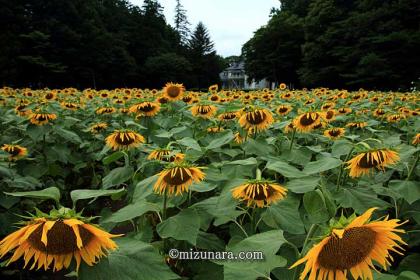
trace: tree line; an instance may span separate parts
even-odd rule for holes
[[[406,90],[415,86],[420,87],[420,0],[280,0],[281,4],[280,9],[273,9],[268,24],[257,30],[252,38],[243,46],[242,55],[246,63],[246,70],[250,77],[259,80],[265,78],[274,82],[285,82],[296,87],[316,87],[345,88],[356,89],[360,88],[390,90],[402,89]]]
[[[141,7],[135,6],[124,0],[59,0],[55,1],[45,0],[0,0],[0,77],[1,86],[25,87],[29,86],[34,88],[51,87],[57,88],[68,87],[87,88],[141,87],[158,88],[170,81],[184,83],[190,88],[203,88],[218,81],[220,73],[224,66],[224,61],[216,52],[207,29],[201,21],[191,32],[185,10],[179,0],[177,0],[176,13],[173,27],[168,24],[163,14],[163,9],[157,0],[145,0]]]

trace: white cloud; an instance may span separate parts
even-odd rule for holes
[[[269,19],[269,14],[272,7],[279,7],[279,0],[181,0],[181,3],[187,11],[188,19],[192,25],[192,30],[198,22],[202,21],[208,29],[211,37],[215,44],[215,47],[218,53],[224,56],[235,55],[239,55],[243,44],[253,36],[253,32],[263,25],[267,23]],[[161,0],[159,1],[164,8],[164,14],[168,23],[173,24],[174,11],[176,2],[175,0]],[[144,0],[130,0],[133,4],[141,6]]]

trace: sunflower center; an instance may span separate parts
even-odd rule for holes
[[[142,106],[139,109],[140,111],[145,112],[149,112],[153,111],[155,107],[151,104],[146,104]]]
[[[171,86],[173,87],[169,87],[167,90],[167,94],[171,97],[175,98],[175,97],[179,96],[180,92],[180,89],[177,87]]]
[[[352,268],[363,261],[370,253],[374,247],[376,239],[376,232],[366,227],[356,227],[345,230],[342,238],[341,239],[333,235],[328,242],[324,246],[321,250],[318,257],[318,262],[321,267],[332,270],[344,270]]]
[[[330,119],[334,117],[334,112],[332,111],[328,111],[326,114],[326,119]]]
[[[48,120],[48,117],[44,115],[39,115],[41,116],[37,117],[37,120],[40,121],[44,121]]]
[[[192,97],[191,96],[187,96],[183,98],[183,101],[187,103],[191,101]]]
[[[334,130],[331,130],[328,132],[330,136],[331,136],[335,137],[340,135],[340,130],[332,129]]]
[[[217,101],[218,100],[218,96],[212,96],[211,99],[211,101]]]
[[[275,192],[273,188],[268,184],[258,184],[254,187],[255,189],[255,194],[253,198],[255,200],[264,200],[272,196],[274,193]],[[264,189],[266,190],[266,194],[264,193]]]
[[[55,96],[53,94],[49,93],[45,95],[45,98],[47,99],[51,99]]]
[[[246,114],[246,118],[247,122],[248,122],[253,125],[257,125],[263,122],[266,118],[267,117],[265,112],[261,111],[254,111],[256,112]]]
[[[171,171],[166,174],[163,179],[167,184],[172,185],[181,185],[185,183],[189,180],[190,180],[191,176],[185,172],[184,168],[177,168],[175,173],[174,173]]]
[[[376,153],[378,160],[374,158],[373,157],[373,153],[366,153],[360,160],[358,164],[359,167],[364,168],[371,168],[375,167],[383,162],[384,158],[383,154],[380,152]]]
[[[47,235],[47,246],[41,241],[42,235],[43,225],[38,226],[36,230],[32,232],[28,238],[28,241],[32,247],[41,252],[51,254],[58,255],[62,255],[71,253],[78,250],[76,238],[73,229],[62,221],[58,220],[48,232]],[[79,230],[80,237],[84,246],[89,243],[94,236],[91,232],[81,226],[78,226]]]
[[[118,134],[115,138],[115,142],[119,144],[120,145],[128,145],[132,144],[135,140],[136,139],[129,136],[129,135],[125,133],[120,133],[122,134]]]
[[[20,150],[18,147],[10,147],[12,148],[8,149],[8,153],[13,156],[17,156],[19,154]]]
[[[287,112],[288,110],[288,108],[286,107],[280,107],[278,110],[278,112],[283,113]]]
[[[201,114],[207,114],[210,110],[211,109],[207,106],[201,106],[198,108],[198,112]]]
[[[315,123],[318,118],[318,115],[316,114],[307,113],[300,118],[299,123],[303,126],[309,126]]]

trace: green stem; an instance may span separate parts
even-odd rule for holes
[[[310,228],[305,239],[301,252],[298,255],[298,259],[300,259],[301,258],[309,240],[313,237],[313,235],[315,232],[317,228],[317,225],[315,224],[313,224]],[[296,267],[294,272],[293,279],[298,279],[297,276],[298,273],[300,269],[298,268],[300,267]]]
[[[289,150],[290,152],[292,150],[294,142],[296,131],[296,129],[293,129],[293,131],[292,138],[290,143]]]
[[[262,172],[257,166],[256,173],[256,180],[261,180],[262,176]]]
[[[420,154],[418,151],[416,157],[415,161],[412,166],[411,169],[410,169],[406,179],[406,181],[409,181],[411,176],[417,165],[419,160],[419,156]]]
[[[167,190],[165,190],[164,193],[163,201],[162,218],[162,222],[166,220],[167,201]],[[162,238],[163,242],[163,252],[166,253],[167,241],[167,239],[166,238]]]
[[[344,164],[342,164],[340,168],[339,175],[337,179],[336,186],[337,186],[336,190],[338,191],[340,188],[340,184],[341,178],[343,174],[344,168]],[[348,161],[354,149],[354,146],[349,152],[347,155],[344,163]]]

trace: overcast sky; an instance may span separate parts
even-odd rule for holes
[[[253,32],[263,25],[267,23],[269,19],[269,14],[272,7],[278,8],[281,3],[277,0],[181,0],[181,3],[187,11],[188,20],[191,24],[192,30],[198,22],[202,21],[209,31],[218,54],[223,56],[240,55],[242,46],[247,41],[253,36]],[[164,14],[168,23],[173,25],[175,4],[176,0],[159,0],[160,4],[164,7]],[[144,0],[130,0],[133,4],[141,6]]]

